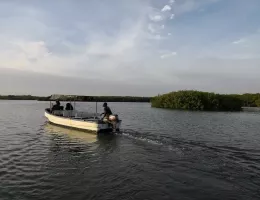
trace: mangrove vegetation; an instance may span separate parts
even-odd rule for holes
[[[184,110],[210,111],[240,111],[243,106],[248,107],[255,107],[260,106],[260,94],[244,94],[240,95],[236,94],[220,94],[205,92],[190,90],[182,90],[180,91],[172,92],[154,97],[151,99],[151,103],[152,107],[161,108],[177,109]]]

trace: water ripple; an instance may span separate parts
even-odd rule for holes
[[[2,114],[0,118],[0,199],[156,199],[259,199],[260,171],[260,146],[259,123],[260,115],[243,113],[209,113],[171,111],[160,109],[152,109],[149,104],[129,103],[111,103],[111,107],[118,112],[123,121],[123,127],[122,132],[114,135],[97,135],[65,129],[47,124],[42,111],[48,106],[48,102],[14,102],[8,103],[1,101],[0,106]],[[95,104],[87,104],[81,103],[76,106],[83,108],[86,107],[95,109]]]

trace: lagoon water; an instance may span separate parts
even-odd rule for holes
[[[151,108],[148,103],[109,103],[110,108],[119,114],[123,121],[121,133],[114,135],[97,135],[61,128],[47,123],[44,114],[44,108],[49,106],[49,102],[23,101],[0,101],[0,200],[8,200],[46,199],[51,200],[60,199],[64,200],[117,199],[133,199],[137,200],[154,199],[237,199],[241,200],[260,199],[260,113],[186,112]],[[76,107],[94,112],[95,103],[77,103]],[[101,102],[99,106],[101,111]]]

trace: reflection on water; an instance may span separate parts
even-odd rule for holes
[[[65,136],[65,135],[72,139],[73,140],[79,140],[80,142],[89,143],[93,143],[97,142],[97,134],[89,132],[76,130],[71,128],[66,128],[59,126],[48,123],[46,123],[45,126],[46,133],[60,135]]]
[[[69,146],[69,152],[83,152],[85,147],[79,144],[83,144],[88,145],[88,148],[92,150],[110,153],[117,148],[117,142],[119,135],[117,135],[109,133],[101,133],[97,134],[93,132],[82,131],[71,128],[67,128],[55,125],[50,123],[46,123],[44,126],[46,133],[50,134],[51,138],[51,151],[56,152],[62,150],[59,148],[68,148]]]

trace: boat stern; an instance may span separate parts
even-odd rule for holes
[[[109,132],[116,131],[120,131],[122,121],[120,120],[116,121],[110,122],[104,122],[99,124],[98,127],[98,132]]]

